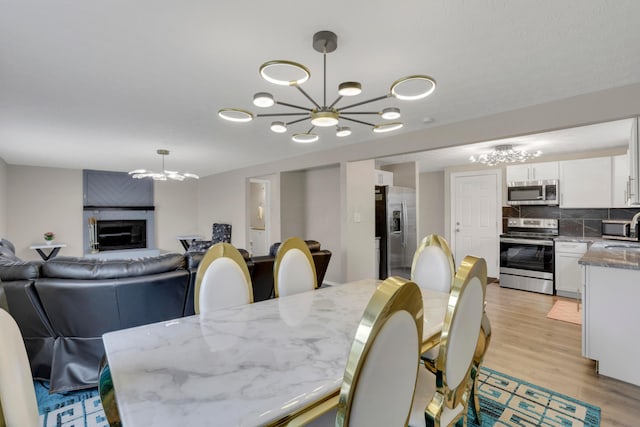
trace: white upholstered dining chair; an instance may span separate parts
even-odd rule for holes
[[[284,241],[280,246],[276,255],[274,267],[274,289],[275,297],[286,296],[313,290],[317,288],[317,278],[315,266],[311,253],[305,241],[297,237],[291,237]]]
[[[455,267],[454,258],[447,242],[443,237],[435,234],[430,234],[422,240],[414,255],[411,271],[411,279],[422,288],[443,292],[450,292],[451,287],[455,273]]]
[[[197,270],[194,297],[194,306],[196,314],[232,306],[253,303],[253,293],[250,275],[247,265],[242,255],[235,247],[228,243],[217,243],[209,248],[205,254]]]
[[[441,334],[439,353],[436,362],[436,374],[427,369],[419,369],[415,396],[409,425],[413,427],[436,426],[445,426],[454,425],[461,417],[466,427],[472,365],[480,333],[484,309],[487,275],[485,259],[467,256],[462,262],[455,276]]]
[[[423,306],[421,292],[416,284],[399,277],[392,277],[385,280],[378,288],[370,300],[362,317],[351,346],[336,408],[326,411],[321,405],[290,421],[288,427],[300,426],[321,427],[327,426],[376,427],[403,426],[407,424],[415,388],[416,378],[419,368],[419,355],[423,326]]]
[[[41,423],[38,412],[38,407],[29,362],[20,331],[14,319],[4,310],[0,308],[0,425],[10,427],[38,427]]]
[[[436,291],[449,293],[455,276],[455,267],[454,258],[446,239],[436,234],[431,234],[423,238],[414,255],[411,271],[411,279],[422,288]],[[423,353],[422,358],[425,362],[425,365],[435,373],[435,361],[438,355],[439,349],[439,345]]]

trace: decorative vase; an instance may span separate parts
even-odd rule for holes
[[[51,245],[53,242],[53,240],[45,240],[45,241],[47,245]]]

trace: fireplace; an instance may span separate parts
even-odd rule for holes
[[[97,237],[98,247],[100,251],[120,250],[129,249],[139,249],[147,247],[147,232],[146,228],[147,220],[97,220]]]

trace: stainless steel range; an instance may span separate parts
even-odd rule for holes
[[[519,218],[507,218],[508,229],[506,233],[500,236],[500,286],[504,287],[524,290],[553,295],[554,291],[554,239],[558,234],[558,220],[554,219]]]

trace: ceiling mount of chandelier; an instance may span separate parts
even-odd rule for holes
[[[131,177],[136,179],[151,178],[154,180],[165,181],[169,179],[173,180],[182,181],[189,178],[194,179],[199,179],[199,176],[195,174],[186,172],[182,173],[165,169],[165,156],[169,155],[171,151],[164,149],[158,149],[156,153],[162,156],[162,172],[155,172],[142,169],[133,170],[128,173]]]
[[[380,133],[393,131],[403,127],[403,123],[397,120],[402,116],[398,107],[387,107],[379,111],[351,111],[353,108],[389,98],[412,101],[425,98],[435,90],[436,83],[434,79],[425,75],[413,75],[399,79],[392,83],[387,94],[359,102],[343,106],[337,106],[344,97],[356,96],[362,93],[362,86],[359,82],[347,81],[339,84],[337,98],[328,105],[326,82],[326,54],[337,50],[337,35],[330,31],[319,31],[313,37],[313,49],[323,54],[324,76],[322,103],[316,101],[300,86],[311,77],[310,71],[303,65],[292,61],[282,60],[269,61],[261,65],[258,71],[264,80],[277,85],[294,87],[313,105],[309,107],[278,101],[271,93],[259,92],[253,96],[253,105],[259,108],[267,108],[277,105],[301,111],[260,114],[254,114],[247,110],[235,108],[223,108],[218,111],[218,115],[225,120],[237,122],[248,122],[257,117],[281,118],[272,122],[270,128],[274,133],[286,133],[291,125],[309,121],[311,126],[306,132],[293,133],[292,140],[301,143],[316,142],[320,137],[312,131],[317,127],[335,127],[337,137],[351,136],[351,128],[340,123],[343,120],[371,127],[373,132]],[[372,123],[353,116],[380,116],[386,122]]]
[[[514,149],[512,145],[498,145],[493,151],[476,156],[470,156],[470,162],[478,162],[492,166],[502,163],[508,163],[523,162],[531,158],[538,157],[543,153],[539,150],[533,153],[522,150]]]

